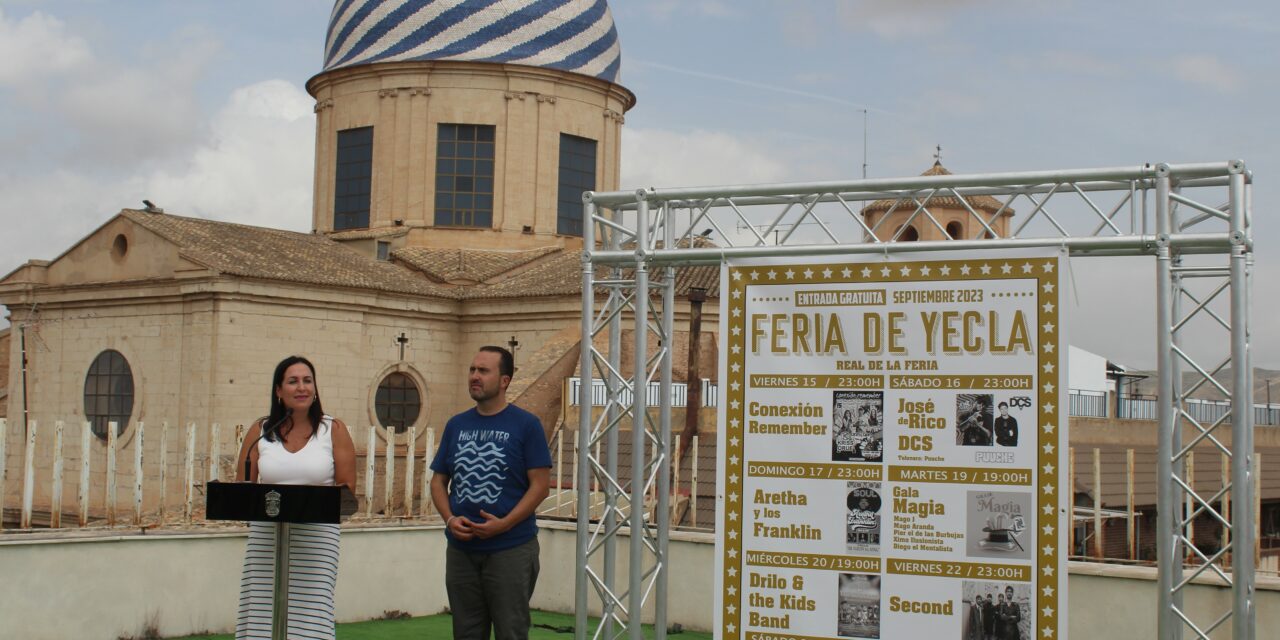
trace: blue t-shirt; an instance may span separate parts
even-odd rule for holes
[[[493,416],[483,416],[474,408],[452,417],[447,423],[431,468],[435,472],[450,475],[449,502],[452,513],[482,523],[481,509],[500,518],[508,514],[524,496],[529,487],[527,471],[534,468],[551,467],[550,453],[540,420],[532,414],[514,405],[510,405]],[[464,551],[491,552],[514,547],[536,537],[536,518],[532,515],[501,535],[488,539],[457,540],[446,530],[451,545]]]

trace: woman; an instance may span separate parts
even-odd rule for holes
[[[278,484],[343,485],[355,489],[355,454],[353,441],[344,423],[322,412],[313,364],[298,355],[281,360],[274,371],[269,414],[255,422],[248,432],[237,463],[237,480]],[[334,638],[334,591],[337,573],[339,526],[335,524],[295,524],[290,526],[290,585],[287,634],[289,638]],[[271,638],[275,527],[272,523],[251,522],[242,578],[236,638]],[[245,478],[247,460],[250,477]]]

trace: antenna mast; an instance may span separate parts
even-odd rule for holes
[[[861,109],[863,116],[863,152],[862,175],[863,180],[867,178],[868,161],[867,160],[867,132],[868,110],[867,108]]]

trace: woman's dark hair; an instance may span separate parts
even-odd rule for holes
[[[261,419],[262,436],[269,441],[275,442],[278,431],[290,415],[288,410],[276,393],[278,388],[283,384],[285,372],[292,366],[299,363],[305,364],[311,372],[313,380],[314,394],[313,401],[308,410],[308,416],[313,428],[312,435],[313,439],[324,416],[318,394],[318,382],[316,382],[315,368],[310,361],[303,357],[294,355],[283,359],[275,368],[272,385],[270,392],[270,410],[268,415]]]

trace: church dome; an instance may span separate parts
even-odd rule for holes
[[[578,73],[614,83],[618,81],[621,58],[615,25],[606,0],[337,0],[332,12],[325,49],[324,71],[381,62],[427,61],[443,60],[516,64]]]

